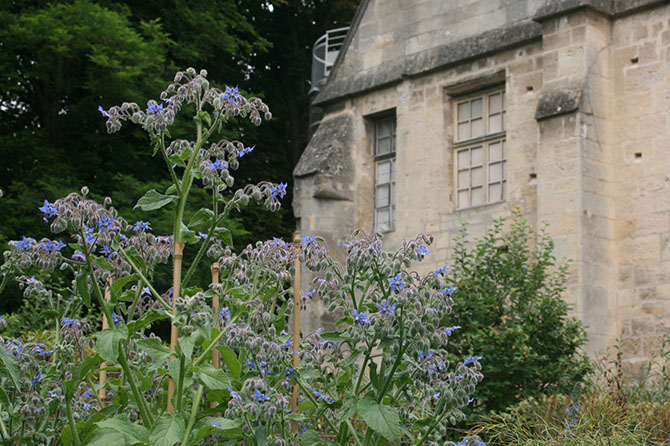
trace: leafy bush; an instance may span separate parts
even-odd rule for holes
[[[503,410],[523,399],[547,393],[570,392],[582,383],[591,368],[589,361],[580,350],[586,339],[584,328],[578,320],[568,316],[570,306],[561,298],[566,284],[566,265],[558,265],[553,255],[554,244],[542,229],[537,235],[517,211],[513,219],[507,222],[503,219],[496,220],[492,228],[472,246],[467,242],[467,226],[463,227],[459,236],[455,240],[453,267],[447,271],[447,281],[457,287],[450,323],[464,327],[454,333],[450,340],[450,351],[459,356],[476,352],[483,356],[482,367],[485,378],[478,388],[476,408],[480,413],[492,410]],[[504,232],[505,223],[509,223],[509,230]]]

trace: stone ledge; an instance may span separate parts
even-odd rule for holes
[[[353,171],[349,151],[353,138],[353,118],[350,113],[343,113],[323,120],[307,146],[293,172],[294,177],[298,178],[316,174],[324,174],[332,176],[347,175]]]
[[[535,119],[539,121],[545,119],[564,114],[573,112],[579,109],[581,100],[581,91],[578,89],[563,89],[546,93],[541,95],[538,101],[535,114]]]
[[[547,0],[537,11],[532,20],[540,22],[586,8],[593,10],[614,18],[634,13],[641,10],[665,4],[670,4],[670,0]]]
[[[337,79],[337,75],[331,79],[313,101],[313,105],[320,106],[347,97],[401,82],[404,77],[413,77],[422,75],[470,60],[482,57],[521,45],[533,40],[541,38],[542,29],[540,24],[528,21],[519,24],[489,31],[451,43],[417,53],[406,57],[395,63],[382,64],[369,73],[354,75],[343,78]]]

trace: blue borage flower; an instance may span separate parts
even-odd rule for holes
[[[444,361],[440,361],[440,362],[432,364],[427,369],[431,372],[438,373],[446,369],[446,362]]]
[[[25,284],[28,285],[32,285],[37,286],[41,285],[41,282],[34,278],[36,277],[34,275],[29,278],[26,278],[25,280]]]
[[[238,85],[233,88],[226,86],[225,92],[221,96],[223,100],[226,100],[234,104],[241,99],[241,95],[239,94]]]
[[[326,394],[324,394],[320,391],[316,389],[312,389],[312,391],[315,397],[325,400],[329,403],[331,403],[335,402],[335,399]]]
[[[262,393],[261,393],[259,389],[257,389],[254,394],[251,395],[251,398],[257,401],[266,401],[270,400],[270,397],[269,396]]]
[[[54,391],[49,391],[51,390],[47,391],[47,394],[50,398],[59,400],[65,398]]]
[[[248,367],[252,369],[256,368],[256,365],[254,361],[249,361],[248,357],[246,360],[245,358],[245,363],[247,366]]]
[[[207,239],[208,237],[208,235],[202,232],[198,232],[198,236],[199,236],[203,239]]]
[[[142,296],[147,295],[151,296],[151,291],[149,287],[143,287],[141,291],[141,294]]]
[[[148,103],[147,113],[152,113],[157,115],[163,113],[163,105],[161,104],[157,104],[156,101],[151,100]]]
[[[291,367],[292,368],[287,368],[285,372],[286,377],[290,379],[295,377],[295,368]]]
[[[359,313],[354,308],[353,313],[353,319],[354,323],[359,324],[364,324],[368,322],[369,321],[367,316],[363,313]]]
[[[420,247],[415,248],[415,251],[421,256],[427,256],[431,254],[431,252],[427,250],[426,246],[422,245],[418,246]]]
[[[90,398],[94,396],[94,394],[91,388],[90,387],[86,389],[86,391],[81,395],[86,398]]]
[[[241,402],[242,400],[242,399],[239,393],[234,391],[232,388],[233,387],[228,387],[228,390],[230,394],[231,398]]]
[[[396,307],[396,303],[390,304],[388,300],[384,300],[381,304],[376,304],[376,306],[380,311],[381,314],[386,315],[390,315],[394,314]]]
[[[118,327],[119,324],[123,324],[123,321],[121,317],[119,316],[113,311],[112,313],[112,317],[115,327]]]
[[[229,319],[231,315],[231,314],[230,310],[226,307],[222,307],[219,313],[219,318],[222,319]]]
[[[241,158],[250,153],[255,149],[255,145],[250,147],[244,148],[238,152],[238,157]]]
[[[43,220],[45,223],[48,222],[48,219],[54,216],[60,216],[60,214],[58,213],[54,204],[49,203],[49,201],[45,199],[44,202],[43,206],[39,208],[38,209],[43,212],[44,215]]]
[[[99,251],[100,254],[103,255],[109,259],[111,259],[116,256],[118,255],[118,253],[114,251],[110,247],[105,245],[102,250]]]
[[[312,291],[306,293],[302,293],[302,298],[305,299],[311,298],[314,294],[316,290],[314,289],[310,290]]]
[[[440,291],[440,292],[445,295],[450,296],[454,293],[453,292],[457,290],[458,288],[459,287],[451,286],[449,287]]]
[[[271,187],[270,190],[272,198],[277,198],[275,197],[279,196],[279,198],[284,198],[286,192],[287,184],[287,183],[280,182],[279,184]]]
[[[433,274],[434,278],[438,278],[439,275],[444,275],[447,270],[451,268],[450,266],[444,266],[434,271]]]
[[[52,240],[47,240],[39,245],[43,248],[48,252],[54,252],[52,253],[58,252],[63,248],[66,246],[60,239],[56,242],[50,241]]]
[[[450,335],[454,332],[453,331],[463,328],[460,326],[451,326],[453,327],[449,327],[443,330],[446,335]]]
[[[305,238],[301,241],[300,246],[316,245],[316,236],[305,236]]]
[[[85,225],[84,226],[84,237],[87,244],[91,245],[95,243],[96,239],[95,233],[94,232],[94,228],[91,228]]]
[[[111,230],[112,228],[112,224],[114,223],[114,219],[104,214],[103,214],[100,220],[96,223],[99,228],[100,233],[104,233],[107,229]]]
[[[67,318],[63,318],[62,321],[62,326],[64,327],[79,328],[81,325],[80,321],[79,321],[75,319]]]
[[[222,170],[220,171],[227,169],[229,165],[229,163],[225,161],[222,161],[218,158],[216,158],[214,163],[210,162],[208,164],[209,167],[215,171]]]
[[[33,387],[35,387],[41,380],[42,373],[41,370],[40,370],[37,375],[31,382]]]
[[[474,356],[472,357],[466,357],[464,361],[464,365],[468,365],[468,364],[477,362],[482,359],[482,356]]]
[[[431,357],[432,356],[432,352],[428,351],[417,350],[419,353],[419,358],[422,359],[427,359]]]
[[[212,422],[211,421],[210,426],[217,428],[221,428],[223,426],[220,423],[216,422]]]
[[[280,348],[284,349],[288,349],[292,348],[293,344],[293,342],[292,338],[289,338],[286,342],[280,345]]]
[[[390,285],[391,285],[391,289],[392,291],[396,291],[403,290],[407,284],[404,280],[403,281],[399,272],[395,277],[389,278],[387,279]]]
[[[135,231],[144,232],[148,230],[150,231],[152,228],[149,222],[139,221],[137,221],[134,226],[133,229]]]
[[[102,115],[103,116],[107,118],[110,118],[110,115],[105,111],[101,105],[99,105],[98,108],[98,110]]]
[[[31,247],[32,243],[36,241],[34,239],[23,236],[23,239],[20,241],[14,241],[13,243],[19,250],[20,251],[27,251],[31,249]]]
[[[85,261],[85,256],[81,250],[75,250],[75,251],[72,256],[72,259],[75,260]]]

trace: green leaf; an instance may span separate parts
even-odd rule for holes
[[[172,202],[176,202],[178,200],[178,196],[174,195],[165,195],[161,194],[154,189],[151,189],[141,198],[138,201],[134,208],[134,209],[139,208],[144,211],[148,211],[155,210],[159,209]]]
[[[233,243],[232,234],[230,230],[224,227],[216,227],[214,231],[214,233],[215,237],[223,242],[227,245],[232,247]]]
[[[163,345],[158,339],[154,338],[149,338],[145,339],[137,340],[137,347],[146,352],[150,357],[154,359],[159,363],[166,361],[170,357],[170,352],[167,346]]]
[[[20,370],[18,366],[14,360],[8,352],[4,349],[0,349],[0,373],[1,373],[10,378],[16,389],[19,389],[19,382]]]
[[[9,398],[5,391],[1,388],[0,389],[0,404],[2,404],[5,408],[5,410],[8,406],[9,408],[10,402]]]
[[[87,276],[88,275],[82,274],[76,277],[76,286],[77,290],[81,296],[84,303],[86,307],[90,307],[91,304],[89,288]]]
[[[346,399],[343,403],[340,413],[339,423],[345,422],[351,418],[356,412],[356,402],[352,399]]]
[[[312,446],[317,445],[323,443],[319,435],[315,430],[310,429],[305,431],[302,436],[300,440],[300,446]]]
[[[128,338],[128,331],[127,326],[124,325],[114,329],[107,329],[100,332],[96,333],[97,343],[97,352],[106,362],[116,362],[119,352],[119,342]]]
[[[102,257],[95,257],[94,259],[94,263],[101,268],[107,270],[112,270],[113,266],[106,259]]]
[[[238,359],[234,351],[226,346],[219,346],[217,348],[221,354],[221,357],[224,363],[228,368],[231,374],[235,378],[239,378],[241,373],[241,364]]]
[[[120,445],[124,446],[136,443],[128,443],[125,436],[121,433],[115,430],[111,429],[97,429],[93,434],[93,436],[90,441],[85,445],[90,446],[101,446]]]
[[[145,443],[149,441],[149,433],[146,427],[132,422],[124,415],[122,415],[112,418],[96,423],[102,430],[111,430],[119,433],[123,435],[125,440],[125,444],[132,445],[139,443]]]
[[[150,442],[152,446],[171,446],[182,440],[185,432],[185,420],[180,416],[164,414],[156,420],[152,428],[150,436]]]
[[[169,319],[171,315],[168,312],[161,308],[162,309],[152,309],[145,313],[137,320],[133,322],[128,323],[129,332],[134,333],[153,323],[155,321],[165,319]]]
[[[261,425],[255,429],[255,432],[256,446],[266,446],[267,442],[267,436],[265,426]]]
[[[118,296],[125,285],[129,282],[133,280],[137,280],[139,276],[133,275],[129,275],[120,278],[113,282],[111,287],[111,291],[112,299],[115,300]]]
[[[370,428],[385,438],[389,441],[394,441],[400,438],[401,434],[400,423],[399,417],[396,409],[386,406],[377,403],[371,394],[367,393],[365,397],[358,402],[357,409],[359,414]]]
[[[192,243],[196,241],[196,236],[195,231],[190,230],[182,221],[181,226],[180,236],[178,241],[182,243],[187,244]]]
[[[217,390],[221,390],[228,389],[231,385],[231,381],[229,376],[224,370],[220,369],[216,369],[210,365],[205,365],[200,367],[200,379],[204,385],[210,389]]]
[[[192,216],[188,226],[198,229],[203,229],[201,230],[209,229],[213,221],[215,216],[213,211],[205,208],[201,208]]]

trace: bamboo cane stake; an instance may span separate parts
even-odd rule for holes
[[[301,304],[300,299],[300,271],[301,263],[297,254],[294,261],[295,272],[294,281],[294,297],[293,320],[293,363],[294,373],[298,373],[299,362],[298,353],[300,346],[300,308]],[[293,414],[298,414],[299,388],[297,382],[294,386],[291,402],[291,410]],[[297,253],[302,239],[300,234],[295,234],[293,239]],[[297,420],[292,420],[291,427],[293,433],[298,432],[298,424]]]
[[[178,297],[180,296],[182,259],[183,257],[183,243],[174,241],[174,265],[173,282],[172,305],[172,314],[176,316],[177,312],[176,302]],[[168,384],[168,397],[166,411],[169,414],[174,413],[174,407],[172,403],[172,398],[175,392],[176,388],[174,381],[171,377]],[[173,323],[171,326],[171,333],[170,348],[171,352],[175,352],[178,341],[178,329]],[[170,360],[174,360],[174,355],[171,355]]]
[[[214,325],[218,327],[220,306],[220,300],[218,290],[213,297],[212,304],[215,324]],[[219,276],[220,266],[218,262],[216,262],[211,265],[212,284],[219,284]],[[220,368],[220,353],[215,347],[212,351],[212,364],[215,369]],[[210,407],[213,408],[217,406],[217,402],[210,402]]]
[[[106,397],[106,389],[102,387],[106,380],[108,371],[104,370],[107,366],[106,362],[102,362],[100,368],[99,379],[99,383],[100,387],[98,391],[99,400],[103,401]],[[104,292],[104,299],[108,302],[111,298],[111,277],[107,282]],[[109,328],[109,322],[103,312],[102,326],[102,330],[105,330]]]

